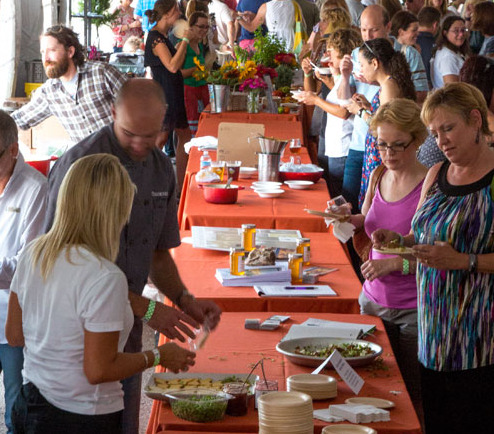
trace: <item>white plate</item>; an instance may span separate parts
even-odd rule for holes
[[[262,198],[275,198],[281,196],[285,191],[281,189],[278,189],[274,190],[255,190],[258,195]]]
[[[385,409],[393,408],[396,404],[394,402],[384,399],[372,397],[353,397],[345,400],[346,405],[347,404],[370,405],[378,408]]]
[[[166,380],[185,379],[190,379],[194,378],[201,379],[205,379],[209,378],[215,381],[221,381],[226,378],[234,376],[242,381],[246,379],[249,374],[245,373],[226,373],[222,374],[214,373],[197,373],[189,372],[187,373],[181,373],[177,374],[169,373],[154,373],[149,379],[144,389],[144,393],[150,398],[157,400],[166,401],[168,402],[168,398],[164,395],[179,390],[185,390],[183,389],[153,389],[156,387],[155,378]],[[252,385],[249,392],[254,395],[255,387],[255,383],[259,380],[258,376],[251,375],[249,381]]]
[[[293,189],[301,190],[310,188],[310,187],[315,183],[311,181],[297,180],[287,180],[289,181],[285,181],[285,184],[289,186],[292,190]]]
[[[282,183],[280,182],[268,181],[257,181],[252,183],[252,187],[258,189],[258,188],[271,189],[276,189],[282,186]]]
[[[395,255],[412,255],[413,253],[413,249],[409,247],[402,247],[390,248],[384,247],[380,249],[374,248],[372,249],[377,252],[382,254]]]
[[[322,434],[377,434],[377,431],[369,427],[364,426],[360,425],[342,424],[323,427]]]
[[[306,356],[295,352],[296,347],[313,346],[328,346],[334,344],[343,344],[354,343],[364,345],[369,347],[375,352],[369,355],[361,357],[350,357],[344,359],[352,366],[362,366],[370,363],[382,353],[382,348],[377,344],[362,340],[354,340],[335,338],[305,338],[289,339],[279,342],[276,347],[276,350],[287,357],[289,361],[295,364],[312,367],[318,367],[325,359],[324,357]],[[327,367],[332,367],[332,365],[328,363]]]

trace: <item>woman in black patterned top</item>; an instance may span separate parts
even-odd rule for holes
[[[164,90],[168,107],[163,124],[163,130],[167,132],[176,131],[178,138],[176,153],[177,179],[180,190],[183,183],[188,157],[184,150],[184,144],[190,140],[191,134],[188,124],[184,101],[184,86],[183,77],[180,70],[184,62],[188,43],[194,31],[193,29],[185,30],[183,39],[174,47],[167,36],[169,31],[180,16],[178,5],[175,0],[158,0],[155,4],[153,10],[146,11],[149,21],[156,24],[148,34],[145,50],[145,65],[151,68],[153,79],[160,83]]]

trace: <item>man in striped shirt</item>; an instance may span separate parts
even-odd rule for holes
[[[107,63],[85,61],[84,49],[78,40],[77,35],[73,30],[61,25],[57,25],[50,28],[40,37],[40,44],[43,63],[48,80],[38,89],[34,93],[30,102],[11,115],[20,129],[28,129],[37,125],[52,115],[58,118],[75,144],[112,122],[111,106],[118,91],[128,77]]]

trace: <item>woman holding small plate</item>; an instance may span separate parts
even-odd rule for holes
[[[420,119],[420,110],[416,103],[408,99],[401,98],[392,100],[381,106],[372,119],[370,127],[377,138],[377,148],[383,163],[372,172],[361,214],[351,215],[350,222],[358,229],[364,227],[369,238],[376,229],[384,227],[400,237],[409,233],[413,216],[420,197],[421,188],[428,170],[416,160],[416,151],[427,135],[427,129]],[[418,414],[421,409],[420,396],[419,366],[417,356],[417,292],[415,274],[416,261],[411,254],[403,256],[398,249],[384,249],[381,251],[371,250],[369,257],[363,264],[361,270],[365,280],[359,299],[361,313],[380,317],[383,321],[404,380]]]
[[[372,234],[374,244],[379,246],[394,240],[405,246],[413,246],[413,254],[418,259],[417,276],[419,316],[418,329],[418,355],[421,366],[423,401],[426,431],[433,433],[492,433],[492,425],[488,422],[492,413],[492,386],[494,379],[494,203],[493,197],[494,153],[486,140],[490,133],[487,121],[487,106],[481,92],[467,83],[450,83],[429,95],[422,108],[422,117],[448,160],[431,167],[424,182],[420,203],[412,222],[412,234],[402,237],[390,230],[380,229]]]

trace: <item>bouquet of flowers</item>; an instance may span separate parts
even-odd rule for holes
[[[267,88],[267,85],[265,81],[261,78],[256,76],[256,77],[247,79],[239,86],[239,90],[242,91],[246,90],[249,91],[255,91],[259,92],[262,88],[263,89]]]
[[[295,69],[299,66],[298,65],[295,55],[292,53],[279,53],[275,56],[274,60],[275,64],[279,66],[281,65],[285,65],[291,68],[291,69]]]
[[[256,64],[252,61],[248,61],[241,65],[234,61],[225,62],[219,69],[213,70],[207,70],[204,65],[203,66],[195,56],[194,58],[194,62],[196,66],[196,71],[194,71],[193,75],[196,80],[206,80],[209,84],[227,85],[232,86],[243,82],[244,80],[252,78],[257,74],[257,69]]]

